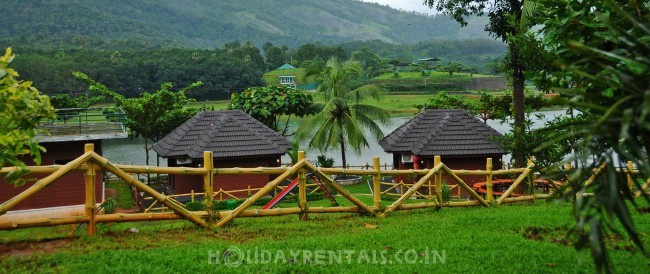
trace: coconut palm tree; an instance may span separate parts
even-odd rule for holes
[[[310,138],[309,146],[324,151],[337,146],[340,148],[342,164],[346,167],[346,147],[353,149],[356,153],[360,153],[362,147],[368,147],[368,141],[364,133],[364,128],[377,140],[383,138],[383,133],[375,121],[385,124],[388,120],[389,116],[388,112],[381,108],[363,103],[366,99],[371,98],[380,99],[381,91],[374,85],[361,85],[360,78],[362,71],[360,63],[356,61],[349,61],[339,62],[336,58],[332,58],[323,66],[307,68],[306,76],[314,79],[319,85],[317,91],[323,94],[325,101],[321,111],[300,126],[295,137],[299,141],[304,141]]]

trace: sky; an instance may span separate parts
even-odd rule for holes
[[[408,11],[415,11],[423,13],[432,14],[436,14],[435,9],[431,9],[423,4],[424,0],[362,0],[365,2],[375,2],[384,5],[388,5],[396,9],[402,9]]]

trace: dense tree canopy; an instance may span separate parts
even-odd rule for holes
[[[127,97],[136,97],[145,90],[153,90],[169,80],[180,86],[186,86],[196,81],[205,83],[201,88],[193,89],[187,96],[199,100],[229,99],[229,92],[245,90],[246,87],[262,85],[263,64],[248,65],[242,49],[239,56],[231,56],[226,49],[204,50],[187,49],[111,51],[77,50],[51,51],[33,49],[23,53],[14,65],[18,69],[24,71],[23,75],[38,82],[41,92],[48,94],[64,94],[77,95],[86,93],[87,86],[73,76],[72,71],[83,71],[93,79],[106,84],[108,88]],[[260,62],[259,49],[255,55],[256,48],[247,48],[254,57],[249,62]]]
[[[32,86],[32,82],[20,80],[18,72],[8,66],[15,57],[12,53],[11,48],[8,48],[3,56],[0,56],[0,167],[9,166],[19,166],[19,171],[9,173],[7,177],[10,182],[23,183],[18,178],[27,172],[21,158],[27,155],[33,157],[35,163],[40,164],[40,154],[44,149],[35,137],[39,132],[39,123],[44,120],[54,118],[54,113],[47,96],[40,94],[38,90]]]
[[[316,114],[317,107],[314,103],[311,95],[289,87],[283,86],[270,85],[265,87],[257,87],[249,88],[240,93],[234,94],[227,109],[240,109],[274,130],[280,131],[283,136],[293,135],[293,133],[288,133],[290,119],[292,116],[301,117]],[[282,116],[287,116],[281,129],[280,122]]]

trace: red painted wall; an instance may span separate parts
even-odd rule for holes
[[[453,157],[441,157],[441,162],[451,169],[478,170],[486,170],[486,158],[493,158],[493,170],[502,169],[502,164],[501,155],[486,155],[481,157],[465,157],[461,158]],[[458,176],[471,188],[474,183],[487,180],[485,176],[471,176],[466,175],[462,176]],[[434,164],[434,157],[420,157],[421,163],[419,168],[433,168]],[[413,169],[413,163],[402,163],[399,157],[398,159],[399,154],[393,154],[397,155],[394,159],[394,163],[398,163],[397,169]],[[402,181],[410,183],[414,181],[413,177],[401,176],[396,176],[396,182]],[[448,185],[456,185],[457,183],[450,176],[443,174],[442,178]],[[460,193],[461,197],[467,197],[468,193],[461,189]],[[454,188],[452,192],[452,196],[458,196],[458,190]]]
[[[71,172],[53,182],[46,188],[35,194],[16,206],[11,210],[20,210],[85,204],[85,185],[83,172]],[[58,164],[62,164],[61,161],[73,160],[84,153],[84,145],[87,143],[93,143],[95,147],[95,152],[101,155],[101,140],[95,140],[91,141],[41,143],[48,151],[43,153],[41,165],[54,165],[56,160]],[[0,180],[0,204],[17,195],[31,186],[37,180],[50,174],[35,174],[26,176],[26,178],[34,180],[20,187],[16,187],[7,183],[4,179],[4,175]],[[103,187],[102,183],[103,179],[102,172],[98,170],[96,178],[96,202],[101,202]],[[27,165],[34,165],[32,159],[24,159]]]
[[[214,175],[214,192],[223,189],[224,191],[248,189],[249,185],[252,188],[259,188],[264,186],[270,181],[277,177],[276,175]],[[244,168],[259,167],[280,167],[279,156],[275,157],[257,158],[227,159],[214,160],[215,168],[221,168],[240,167]],[[170,179],[170,189],[176,194],[190,193],[192,189],[196,192],[203,192],[203,179],[201,176],[189,175],[173,175]],[[238,197],[243,198],[249,196],[247,191],[232,194]],[[168,166],[178,166],[175,159],[168,159]],[[197,166],[203,160],[194,159],[193,166]],[[224,200],[229,196],[223,195]],[[254,191],[250,193],[254,195]],[[220,198],[217,195],[216,199]]]

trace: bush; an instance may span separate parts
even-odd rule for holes
[[[205,210],[205,204],[201,201],[193,201],[186,203],[186,208],[190,211],[201,211]]]
[[[317,164],[319,167],[323,167],[327,168],[332,167],[334,163],[334,159],[333,158],[329,158],[323,155],[319,155],[317,158]]]

